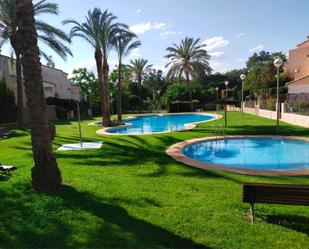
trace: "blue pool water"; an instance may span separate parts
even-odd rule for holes
[[[139,116],[132,118],[123,120],[126,124],[130,124],[129,126],[125,126],[114,128],[109,129],[106,131],[110,133],[123,134],[133,134],[154,133],[181,130],[185,128],[185,124],[189,124],[198,122],[207,121],[214,119],[214,116],[210,115],[200,114],[172,114],[174,115],[167,114],[163,115],[157,114],[159,115],[151,115]]]
[[[183,153],[188,157],[196,160],[212,164],[241,168],[268,170],[283,170],[302,169],[309,168],[309,142],[297,140],[281,138],[236,138],[234,139],[228,139],[213,141],[206,141],[193,144],[187,146],[183,149]]]

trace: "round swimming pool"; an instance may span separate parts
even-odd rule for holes
[[[177,131],[186,129],[193,128],[195,123],[203,122],[212,120],[217,118],[218,116],[210,114],[203,114],[188,113],[184,114],[167,114],[147,115],[143,115],[125,119],[123,120],[127,125],[114,128],[108,128],[104,129],[104,133],[115,134],[126,134],[130,135],[143,134],[157,133],[166,132]]]
[[[187,164],[203,168],[228,170],[240,173],[258,173],[263,171],[267,175],[267,171],[278,172],[290,172],[294,171],[303,174],[309,174],[309,142],[306,140],[295,139],[280,137],[232,137],[223,139],[199,139],[177,144],[172,147],[166,152],[177,160]]]

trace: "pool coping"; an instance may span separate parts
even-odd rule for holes
[[[197,138],[183,141],[175,144],[169,147],[166,151],[167,154],[177,161],[185,164],[191,166],[206,170],[223,171],[241,174],[251,175],[272,176],[294,176],[309,175],[309,169],[291,170],[266,170],[246,169],[217,164],[213,164],[207,163],[192,159],[184,155],[182,151],[184,147],[201,142],[206,141],[212,141],[220,139],[221,140],[225,139],[250,138],[281,138],[297,140],[309,142],[309,138],[290,136],[268,135],[235,135],[237,136],[213,137],[209,137]]]
[[[222,115],[209,113],[205,112],[183,112],[181,113],[162,113],[155,114],[157,113],[147,114],[140,114],[132,116],[130,116],[124,119],[133,119],[141,116],[145,116],[162,115],[162,116],[167,115],[171,115],[192,114],[196,114],[212,116],[215,118],[212,118],[214,119],[197,122],[184,124],[185,128],[173,131],[156,132],[148,133],[127,134],[113,133],[108,132],[108,131],[122,127],[130,126],[133,124],[128,123],[115,127],[106,127],[102,129],[97,130],[96,133],[102,135],[122,136],[151,135],[161,134],[175,132],[179,132],[183,131],[190,130],[196,127],[196,124],[198,124],[217,120],[222,118]],[[94,123],[89,123],[92,124]]]

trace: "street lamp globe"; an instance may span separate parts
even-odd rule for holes
[[[243,80],[247,77],[246,76],[245,74],[241,74],[240,77],[241,80]]]
[[[217,87],[214,89],[217,91],[220,89]]]
[[[224,83],[227,87],[229,83],[229,81],[226,81]]]
[[[276,68],[280,68],[283,64],[283,60],[282,59],[278,57],[278,59],[277,57],[274,61],[274,65]]]

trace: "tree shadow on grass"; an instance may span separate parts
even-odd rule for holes
[[[10,180],[8,179],[12,176],[11,175],[3,174],[5,173],[0,173],[0,182]]]
[[[300,216],[292,215],[269,215],[264,219],[269,223],[278,225],[306,234],[308,237],[309,235],[309,217]]]
[[[101,199],[88,192],[80,192],[69,186],[64,186],[58,191],[52,194],[40,194],[29,191],[27,185],[15,185],[11,191],[7,190],[6,191],[0,190],[1,201],[0,206],[2,211],[0,214],[0,248],[63,248],[67,249],[80,248],[205,248],[209,247],[196,243],[188,238],[184,238],[169,231],[164,228],[133,216],[129,214],[125,208],[114,203],[121,203],[122,199],[106,198]],[[160,205],[150,199],[141,200],[142,207],[152,206],[160,211]],[[124,203],[128,205],[134,204],[135,200],[124,200]]]

